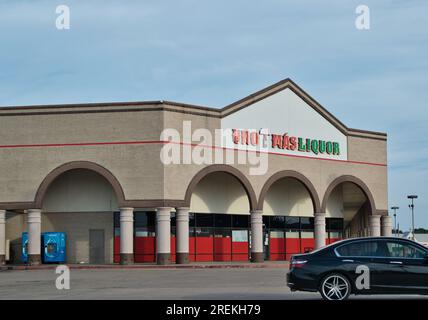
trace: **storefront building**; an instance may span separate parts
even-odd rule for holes
[[[343,238],[362,236],[387,236],[391,234],[391,221],[387,209],[387,136],[383,133],[348,128],[293,82],[286,79],[221,109],[164,101],[16,107],[0,108],[0,263],[5,263],[7,250],[10,263],[21,263],[22,233],[28,232],[28,252],[30,265],[41,263],[44,249],[40,239],[43,232],[64,232],[66,236],[66,263],[180,263],[214,261],[248,261],[287,260],[294,254],[312,250]],[[201,132],[207,132],[222,139],[212,141],[202,140]],[[178,149],[179,161],[165,161],[165,156]],[[181,140],[174,140],[165,129],[176,131]],[[195,161],[195,155],[206,160],[212,156],[214,161]],[[191,139],[186,138],[190,131]]]

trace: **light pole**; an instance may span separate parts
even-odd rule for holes
[[[411,208],[412,214],[412,231],[411,229],[412,235],[413,240],[415,240],[414,233],[415,228],[414,225],[414,199],[416,199],[419,197],[416,195],[408,195],[407,198],[410,199],[411,199],[411,205],[410,203],[409,208]]]
[[[394,219],[394,224],[395,236],[398,237],[397,221],[397,217],[396,210],[400,209],[399,208],[398,206],[394,206],[390,208],[393,210],[394,210],[394,215],[393,213]]]

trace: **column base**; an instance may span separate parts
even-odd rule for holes
[[[134,262],[134,254],[130,253],[121,253],[120,256],[120,264],[122,265],[126,265],[133,264]]]
[[[189,253],[176,253],[176,264],[188,264],[189,262]]]
[[[28,264],[31,265],[40,265],[41,263],[41,258],[40,254],[32,254],[28,255]]]
[[[0,266],[3,265],[7,264],[6,263],[5,255],[0,255]]]
[[[262,252],[251,252],[251,262],[257,263],[264,262],[264,253]]]
[[[158,265],[165,265],[170,263],[170,253],[157,253],[156,257],[156,261]]]

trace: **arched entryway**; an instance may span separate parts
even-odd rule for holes
[[[285,170],[277,173],[269,178],[262,189],[258,203],[259,209],[263,211],[264,255],[265,259],[272,260],[288,260],[294,254],[310,251],[314,249],[314,215],[320,208],[319,198],[313,185],[307,178],[298,172]]]
[[[93,264],[104,263],[111,263],[115,260],[113,256],[114,238],[113,213],[119,210],[120,204],[123,200],[123,191],[117,179],[106,168],[91,162],[71,162],[55,169],[47,175],[38,190],[35,202],[41,210],[41,223],[42,241],[44,232],[63,232],[66,236],[66,263],[89,263]]]
[[[366,236],[372,235],[371,225],[377,216],[378,218],[378,223],[374,223],[380,227],[380,218],[375,213],[376,209],[373,196],[365,183],[361,180],[353,176],[342,176],[337,178],[330,184],[325,193],[321,208],[322,212],[325,212],[327,218],[331,218],[332,221],[343,221],[343,233],[342,237],[347,238],[351,237]],[[327,233],[331,232],[332,225],[326,224]],[[338,238],[341,235],[337,234]]]
[[[204,169],[194,176],[187,190],[186,201],[190,209],[189,235],[189,261],[245,261],[249,260],[250,213],[256,206],[256,200],[254,192],[249,182],[243,174],[233,167],[225,166],[212,166]]]

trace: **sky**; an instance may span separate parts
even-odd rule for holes
[[[402,229],[408,229],[411,217],[406,196],[411,193],[419,196],[415,204],[416,226],[428,228],[428,196],[426,185],[428,178],[428,104],[428,0],[357,1],[275,0],[254,1],[158,0],[84,1],[0,0],[0,106],[70,103],[158,100],[168,100],[215,107],[222,107],[285,78],[290,78],[350,128],[388,132],[388,188],[389,206],[399,206],[398,220]],[[370,8],[370,30],[360,30],[355,27],[356,9],[362,3]],[[70,30],[58,30],[55,26],[57,6],[63,4],[70,8]]]

